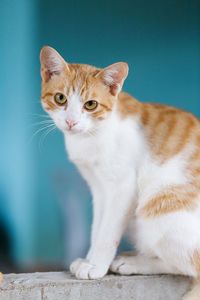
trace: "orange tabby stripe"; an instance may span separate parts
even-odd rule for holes
[[[102,103],[100,104],[102,108],[103,107],[105,110],[110,112],[112,109],[112,108],[107,105],[106,105]]]
[[[199,121],[191,114],[182,110],[171,107],[164,105],[160,105],[148,103],[141,103],[140,114],[139,114],[141,122],[144,125],[143,130],[146,137],[149,142],[149,146],[153,156],[156,160],[160,156],[163,158],[160,160],[161,164],[162,164],[175,155],[181,152],[187,145],[196,144],[194,137],[199,130],[200,126]],[[132,105],[134,107],[134,100]],[[128,116],[128,110],[127,113]]]
[[[104,113],[109,112],[111,112],[111,108],[110,108],[107,106],[103,104],[101,104],[101,106],[100,110],[96,111],[97,112],[92,113],[92,116],[101,120],[105,119],[106,118],[106,114]]]
[[[47,99],[46,98],[45,102],[47,105],[48,106],[44,108],[47,110],[53,110],[57,109],[57,105],[55,104],[51,101]]]
[[[48,96],[53,96],[54,94],[55,93],[47,92],[45,94],[40,97],[43,99]]]
[[[187,119],[187,122],[185,122],[186,125],[182,132],[181,138],[179,143],[176,149],[175,153],[179,153],[184,147],[188,141],[192,130],[193,128],[194,123],[192,119]]]
[[[150,113],[147,106],[144,106],[143,108],[142,115],[142,119],[141,119],[143,124],[146,125],[149,123]]]
[[[170,123],[169,125],[165,123],[164,123],[166,126],[166,130],[165,135],[162,139],[162,141],[159,149],[157,153],[157,155],[164,155],[168,150],[168,145],[172,144],[173,140],[173,135],[176,129],[176,118],[173,116],[170,121]],[[162,131],[160,132],[161,136],[163,134]]]
[[[83,95],[85,92],[85,88],[84,85],[81,89],[80,96],[84,96]]]
[[[197,196],[197,191],[185,191],[184,193],[184,186],[177,188],[175,188],[176,192],[176,193],[169,190],[173,190],[173,186],[171,189],[169,188],[168,192],[161,192],[161,194],[150,199],[146,205],[140,209],[139,213],[144,217],[154,217],[173,212],[180,210],[194,210],[196,207],[196,202],[195,200]]]

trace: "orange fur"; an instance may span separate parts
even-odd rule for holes
[[[178,186],[174,186],[161,191],[158,195],[149,200],[147,204],[145,206],[140,209],[139,213],[145,217],[153,217],[165,214],[172,212],[174,212],[181,209],[189,210],[190,211],[195,209],[197,205],[196,204],[197,191],[191,187]]]

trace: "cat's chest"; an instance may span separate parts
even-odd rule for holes
[[[143,140],[140,133],[135,125],[133,120],[121,122],[115,122],[114,124],[110,124],[96,136],[73,135],[69,136],[65,136],[65,141],[66,147],[70,160],[76,164],[80,169],[84,168],[91,169],[93,173],[98,171],[103,175],[110,178],[115,174],[119,174],[135,168],[143,152]]]
[[[69,136],[65,138],[65,142],[67,153],[68,151],[69,158],[72,162],[78,165],[83,164],[93,165],[97,164],[100,159],[101,153],[102,148],[106,146],[105,145],[101,145],[98,141],[98,140],[93,138],[93,137],[71,136],[69,138]]]
[[[80,170],[85,169],[91,170],[96,172],[98,171],[103,173],[112,172],[114,168],[115,170],[119,164],[121,165],[122,160],[121,156],[125,155],[124,153],[127,148],[126,143],[119,134],[104,132],[96,136],[75,136],[66,137],[65,142],[69,158]],[[131,156],[130,153],[127,157],[127,158]]]

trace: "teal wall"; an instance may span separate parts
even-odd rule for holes
[[[37,30],[35,24],[37,14],[36,3],[25,1],[8,1],[0,1],[0,64],[1,68],[0,73],[1,107],[0,114],[1,120],[0,133],[1,137],[0,174],[0,215],[9,231],[12,245],[12,255],[17,260],[22,260],[26,262],[34,256],[35,246],[35,225],[37,217],[36,214],[37,207],[35,201],[36,196],[35,191],[35,168],[34,164],[37,154],[34,150],[27,142],[30,134],[31,134],[30,125],[32,118],[31,114],[34,109],[38,86],[37,83],[37,72],[34,65],[37,60],[34,55],[34,49],[37,44]]]
[[[85,184],[74,167],[68,160],[65,152],[62,134],[57,131],[48,135],[40,148],[42,132],[30,139],[35,131],[42,126],[31,126],[44,118],[34,114],[43,114],[40,104],[39,50],[45,44],[56,48],[68,62],[79,62],[103,67],[118,61],[127,61],[130,67],[130,72],[123,88],[140,100],[165,103],[186,109],[200,116],[200,2],[196,0],[171,0],[161,1],[155,0],[95,1],[89,0],[59,1],[47,0],[17,1],[3,0],[0,3],[0,60],[1,122],[0,131],[1,141],[0,164],[0,217],[8,229],[12,245],[12,254],[18,264],[40,263],[45,264],[57,264],[68,263],[73,257],[85,253],[89,242],[89,232],[91,220],[91,196]]]

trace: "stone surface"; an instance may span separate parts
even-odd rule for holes
[[[46,273],[16,274],[4,275],[2,282],[0,284],[0,300],[53,300],[66,300],[122,300],[180,300],[182,296],[189,288],[191,284],[191,280],[186,277],[165,275],[133,276],[126,276],[108,275],[104,278],[100,280],[77,280],[71,274],[63,272],[50,272]]]

